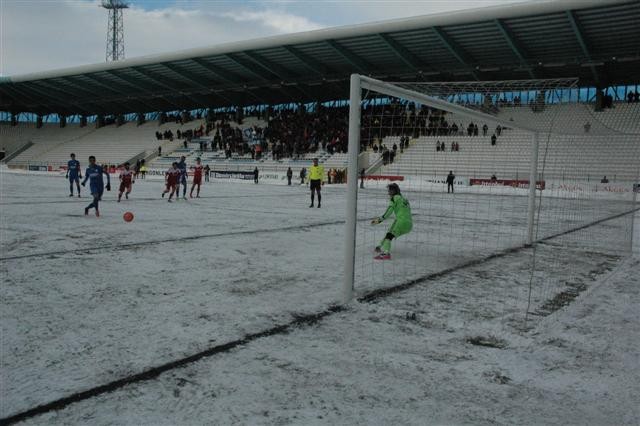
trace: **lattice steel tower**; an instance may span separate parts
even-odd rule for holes
[[[107,40],[106,47],[106,61],[115,61],[124,59],[124,32],[123,13],[122,9],[126,9],[130,6],[122,0],[102,0],[101,6],[109,11]]]

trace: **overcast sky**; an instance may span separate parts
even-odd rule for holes
[[[513,4],[524,0],[443,0],[397,1],[353,0],[349,1],[295,0],[250,1],[240,0],[129,0],[130,8],[124,11],[125,39],[125,54],[127,58],[268,36],[309,30],[480,7]],[[100,0],[0,0],[0,75],[13,75],[101,62],[105,60],[107,21],[108,12],[99,7]]]

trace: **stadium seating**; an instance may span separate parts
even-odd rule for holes
[[[25,161],[29,161],[29,159],[42,158],[48,159],[46,153],[54,148],[67,142],[82,138],[94,132],[96,128],[90,127],[85,127],[81,128],[78,124],[69,124],[64,128],[60,128],[58,123],[45,123],[41,128],[37,128],[35,123],[22,122],[15,126],[11,126],[7,123],[0,124],[0,134],[2,141],[2,147],[5,149],[7,157],[14,152],[30,142],[34,144],[8,163],[15,164],[19,162],[18,158],[22,157]]]
[[[394,163],[383,167],[379,173],[397,175],[423,175],[442,180],[451,169],[456,175],[471,178],[488,178],[495,173],[500,178],[512,178],[527,179],[529,175],[530,160],[531,134],[510,130],[502,132],[495,147],[491,145],[489,137],[447,136],[438,136],[422,137],[413,140],[403,154],[399,154]],[[611,179],[626,180],[633,180],[638,176],[630,171],[638,169],[638,147],[632,145],[627,137],[583,135],[550,136],[541,134],[539,157],[539,171],[542,172],[544,162],[544,179],[596,180],[606,175]],[[444,142],[447,151],[436,152],[436,141]],[[457,142],[461,149],[455,153],[451,151],[451,142]]]
[[[174,150],[177,143],[170,144],[165,140],[156,140],[155,131],[161,131],[170,130],[175,133],[178,129],[182,131],[200,126],[204,120],[196,120],[182,125],[175,123],[168,123],[158,126],[157,122],[148,122],[139,126],[133,122],[129,122],[121,126],[109,125],[96,130],[94,126],[81,127],[77,124],[70,124],[61,129],[56,125],[47,125],[40,129],[32,130],[29,126],[25,126],[25,130],[20,129],[23,125],[16,126],[17,139],[26,141],[29,136],[34,145],[10,161],[9,165],[17,166],[35,163],[47,164],[54,167],[65,165],[71,152],[75,153],[77,158],[82,162],[91,155],[96,156],[99,163],[119,164],[143,153],[148,156],[157,151],[158,145],[166,149]]]
[[[33,145],[9,161],[9,165],[19,166],[31,163],[51,165],[55,167],[66,164],[70,153],[74,151],[82,163],[90,155],[95,155],[100,163],[119,164],[136,156],[152,159],[147,165],[151,168],[166,169],[183,154],[191,165],[198,156],[214,170],[253,170],[256,166],[262,172],[285,172],[289,166],[297,177],[301,168],[310,166],[313,158],[317,157],[327,170],[332,168],[343,169],[347,168],[347,154],[339,153],[331,155],[322,150],[297,157],[274,160],[269,152],[259,160],[253,160],[248,153],[240,157],[236,152],[227,160],[223,151],[200,151],[198,143],[194,141],[185,149],[177,139],[172,142],[156,139],[155,132],[170,130],[174,133],[199,127],[205,120],[196,120],[182,125],[173,122],[158,126],[157,122],[149,122],[139,126],[131,122],[118,127],[112,124],[96,130],[93,125],[82,128],[77,124],[69,124],[64,129],[55,124],[46,124],[38,130],[33,123],[21,123],[17,126],[1,125],[2,144],[8,155],[30,141]],[[595,113],[592,104],[547,105],[542,112],[533,112],[528,106],[500,108],[499,116],[505,120],[516,123],[536,123],[541,129],[541,169],[545,150],[544,179],[589,179],[598,180],[605,175],[614,180],[632,180],[636,178],[632,171],[637,169],[638,155],[637,138],[635,147],[627,134],[640,134],[640,104],[616,103],[613,108]],[[495,147],[489,141],[496,128],[491,123],[487,136],[471,136],[463,135],[469,120],[454,114],[447,114],[446,118],[449,123],[457,123],[460,129],[459,135],[437,136],[422,136],[413,140],[402,154],[399,149],[394,163],[370,171],[379,174],[406,175],[420,175],[441,179],[452,169],[460,177],[487,178],[494,174],[501,178],[528,178],[529,172],[531,134],[513,129],[503,129]],[[233,127],[247,128],[254,126],[266,127],[267,123],[254,117],[247,117],[242,124],[228,123]],[[556,130],[568,134],[550,136],[542,130],[552,124]],[[384,138],[384,144],[389,148],[399,143],[399,136]],[[436,152],[436,141],[445,143],[445,152]],[[381,154],[370,151],[370,163],[375,162]],[[451,152],[451,143],[456,141],[461,149],[457,152]],[[162,146],[164,155],[154,159],[158,146]],[[583,127],[587,122],[591,125],[588,132]],[[212,133],[203,139],[211,141]],[[485,123],[477,122],[480,128]]]

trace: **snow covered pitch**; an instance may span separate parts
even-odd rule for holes
[[[68,198],[68,182],[57,177],[0,173],[1,239],[1,363],[0,414],[1,419],[218,347],[222,349],[157,374],[27,419],[24,424],[637,424],[640,420],[639,321],[639,258],[628,257],[627,215],[590,226],[588,240],[582,231],[553,239],[538,246],[536,276],[542,284],[534,296],[532,325],[525,331],[520,328],[526,307],[531,249],[511,250],[524,231],[525,221],[518,213],[526,198],[501,195],[422,193],[408,191],[420,231],[395,245],[391,263],[374,263],[369,245],[382,236],[384,228],[363,232],[358,245],[356,302],[343,309],[331,308],[339,298],[343,259],[344,187],[324,187],[322,209],[310,208],[307,187],[205,182],[199,199],[169,203],[160,198],[162,182],[137,180],[129,200],[117,204],[115,191],[105,193],[99,218],[83,214],[90,197]],[[368,226],[367,218],[385,204],[384,191],[366,189],[358,227]],[[423,282],[387,296],[374,291],[397,284],[398,270],[412,267],[401,279],[427,277]],[[559,282],[572,283],[580,291],[563,306]],[[629,206],[599,203],[598,212],[614,216]],[[126,210],[135,213],[135,220],[127,224],[121,217]],[[500,252],[498,257],[472,264],[473,259]],[[223,345],[254,336],[226,350]],[[320,312],[317,320],[295,321]],[[582,217],[563,218],[580,226]],[[559,222],[544,224],[552,234]],[[543,208],[561,208],[551,202]]]

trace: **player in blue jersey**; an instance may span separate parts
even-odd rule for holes
[[[70,179],[69,180],[70,186],[70,197],[73,197],[73,183],[75,182],[77,189],[78,197],[80,197],[80,179],[82,178],[80,170],[80,163],[75,158],[75,153],[70,153],[71,160],[68,161],[67,168],[66,178]]]
[[[186,160],[185,156],[181,156],[180,162],[178,162],[177,166],[181,173],[179,179],[178,183],[178,187],[176,191],[176,199],[180,198],[179,197],[179,186],[182,185],[183,191],[183,199],[186,200],[187,180],[187,169]]]
[[[99,201],[100,201],[105,187],[102,175],[107,175],[107,180],[106,189],[110,192],[110,176],[101,166],[97,165],[95,156],[89,156],[89,165],[85,172],[85,177],[82,183],[84,187],[88,179],[90,183],[90,191],[93,197],[93,202],[85,208],[85,215],[88,215],[89,208],[95,208],[95,213],[98,218],[99,216]]]

